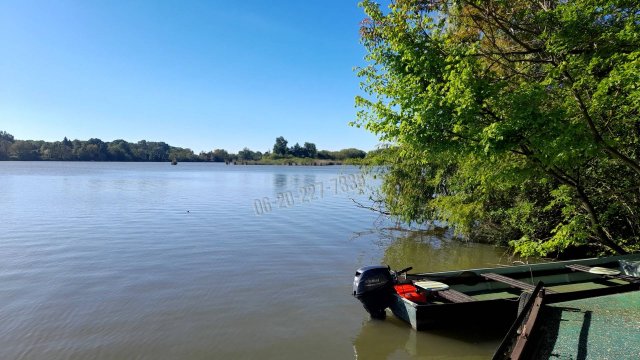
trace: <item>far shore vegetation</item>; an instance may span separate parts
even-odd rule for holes
[[[297,143],[292,146],[288,146],[288,141],[283,137],[277,137],[272,150],[264,152],[254,151],[246,147],[237,153],[231,153],[223,149],[217,149],[207,152],[194,153],[191,149],[171,146],[163,142],[155,142],[143,140],[133,143],[122,140],[107,142],[94,138],[87,140],[70,140],[65,137],[60,141],[50,142],[39,140],[18,140],[12,135],[5,131],[0,131],[0,160],[27,161],[112,161],[135,162],[167,162],[171,161],[184,162],[220,162],[229,164],[256,165],[306,165],[315,166],[360,163],[368,155],[365,151],[353,148],[344,149],[337,151],[322,150],[318,151],[315,144],[306,142],[301,146]]]

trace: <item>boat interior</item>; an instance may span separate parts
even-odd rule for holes
[[[417,304],[435,304],[468,302],[501,299],[518,299],[523,292],[532,292],[538,283],[542,282],[550,302],[606,294],[636,290],[640,288],[640,260],[615,259],[608,262],[587,261],[577,262],[561,262],[515,266],[511,267],[422,274],[407,274],[396,286],[396,291],[400,297]]]

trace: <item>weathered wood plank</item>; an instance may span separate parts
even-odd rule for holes
[[[526,291],[531,292],[535,289],[535,286],[518,280],[501,275],[493,273],[485,273],[480,275],[484,277],[484,278],[495,281],[503,283],[511,286],[515,288],[521,289]],[[546,289],[546,293],[554,293],[553,291]]]
[[[617,275],[609,274],[600,274],[604,277],[623,280],[628,282],[635,283],[640,283],[640,278],[628,275],[622,274],[615,274]],[[565,267],[575,271],[586,272],[586,273],[597,274],[590,271],[594,268],[584,265],[575,264],[571,265],[566,265]]]
[[[452,289],[448,289],[448,290],[439,291],[435,292],[436,295],[442,298],[450,301],[455,303],[470,302],[476,301],[476,299],[470,296]]]

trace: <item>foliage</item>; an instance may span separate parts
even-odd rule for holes
[[[245,160],[243,161],[250,160],[260,160],[262,157],[262,153],[258,152],[255,152],[246,147],[238,153],[238,160]]]
[[[209,157],[207,159],[208,161],[219,162],[227,162],[231,160],[230,154],[225,150],[223,149],[216,149],[211,152]]]
[[[179,161],[198,161],[202,160],[189,149],[174,147],[162,142],[150,142],[143,140],[136,143],[130,143],[121,139],[110,142],[104,142],[96,137],[86,141],[76,140],[71,141],[65,137],[63,141],[49,142],[38,140],[16,140],[10,135],[5,132],[0,132],[0,160],[9,160],[32,161],[36,160],[79,161],[168,161],[175,158]],[[13,141],[7,141],[8,137]]]
[[[300,143],[296,143],[294,146],[289,149],[288,153],[295,157],[306,157],[306,155],[304,149],[298,144]]]
[[[293,147],[289,148],[288,153],[289,154],[295,157],[306,158],[316,158],[318,153],[315,144],[306,142],[305,141],[304,146],[300,146],[297,142]]]
[[[51,142],[28,140],[17,140],[10,134],[4,131],[0,131],[0,160],[27,160],[31,161],[42,160],[73,161],[169,161],[174,159],[180,162],[199,161],[233,163],[239,161],[243,163],[284,164],[292,163],[314,165],[319,164],[324,165],[333,164],[338,161],[364,157],[366,152],[356,149],[345,149],[335,152],[323,150],[319,152],[314,143],[305,142],[302,147],[297,143],[291,148],[286,148],[287,140],[283,137],[278,137],[274,146],[274,153],[254,151],[246,147],[237,154],[230,153],[223,149],[217,149],[195,155],[191,149],[171,146],[163,142],[153,142],[142,140],[136,143],[130,143],[121,139],[108,142],[93,138],[86,141],[76,140],[71,141],[66,137],[61,141]],[[284,145],[284,151],[279,147]],[[329,161],[314,161],[316,159]],[[327,155],[321,158],[320,154]]]
[[[313,143],[305,142],[303,146],[305,156],[311,158],[316,158],[318,152],[315,144]]]
[[[276,137],[276,141],[273,147],[273,154],[283,156],[287,154],[288,152],[287,144],[288,144],[287,140],[283,139],[285,138],[281,136],[277,138]]]
[[[0,131],[0,141],[5,141],[11,143],[13,143],[14,139],[13,135],[10,134],[5,131]]]
[[[316,145],[313,143],[305,142],[303,146],[300,146],[297,142],[291,147],[287,148],[288,141],[283,137],[281,136],[277,138],[273,147],[273,153],[270,159],[291,158],[305,158],[327,160],[333,160],[342,161],[350,159],[360,159],[366,157],[366,152],[358,149],[352,148],[343,149],[338,151],[332,151],[324,150],[318,151]]]
[[[331,151],[323,150],[318,152],[318,158],[321,159],[342,160],[353,159],[362,159],[366,157],[367,153],[361,150],[353,148],[347,148],[349,149],[344,149],[337,151]]]
[[[371,0],[360,3],[368,16],[362,23],[361,39],[368,52],[368,66],[357,69],[367,96],[355,99],[360,108],[355,126],[362,126],[397,146],[383,171],[383,203],[389,212],[410,221],[444,220],[464,236],[511,244],[522,255],[545,255],[582,245],[594,246],[597,251],[625,252],[640,244],[640,87],[640,4],[622,0],[541,1],[457,0],[395,0],[386,11]]]

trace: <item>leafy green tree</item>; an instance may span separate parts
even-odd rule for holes
[[[172,160],[176,159],[174,160],[181,162],[192,161],[196,161],[198,157],[194,154],[192,150],[188,148],[172,147],[169,150],[168,154],[168,158]]]
[[[128,155],[120,161],[127,160],[131,160],[133,157],[128,143],[123,140],[117,140],[112,143],[108,144],[97,138],[92,138],[87,141],[82,143],[77,151],[77,159],[83,161],[104,161],[109,159],[112,154],[114,147],[119,147],[123,149],[122,152],[126,152]]]
[[[5,131],[0,131],[0,141],[6,141],[10,143],[13,143],[14,141],[14,136],[10,134]]]
[[[9,156],[11,145],[14,141],[14,137],[10,134],[5,131],[0,131],[0,160],[5,160],[9,159]]]
[[[47,142],[43,144],[39,151],[41,156],[42,160],[61,161],[67,161],[78,160],[74,155],[71,147],[63,145],[63,142],[59,141],[51,142],[52,143]]]
[[[353,159],[360,159],[365,158],[366,154],[367,153],[363,151],[355,148],[346,148],[348,149],[343,149],[333,154],[333,158],[338,160]]]
[[[148,145],[146,140],[141,140],[134,144],[132,143],[131,142],[130,147],[131,153],[135,161],[149,161]]]
[[[283,156],[287,155],[288,151],[287,144],[289,143],[285,139],[285,138],[281,136],[277,138],[273,147],[273,154],[276,155]]]
[[[86,141],[76,140],[71,141],[65,137],[63,141],[51,142],[28,140],[15,140],[12,135],[2,131],[0,135],[0,160],[60,160],[65,161],[69,160],[92,161],[166,161],[175,158],[181,161],[207,161],[208,157],[202,157],[195,155],[191,149],[173,147],[163,142],[149,142],[142,140],[137,143],[129,143],[124,140],[115,140],[111,142],[104,142],[96,137]],[[258,151],[254,156],[262,156]]]
[[[65,136],[62,142],[63,145],[68,147],[72,147],[72,142]]]
[[[131,161],[133,158],[130,146],[128,142],[124,140],[118,139],[113,141],[108,144],[107,149],[109,156],[109,160],[122,161]],[[95,148],[87,149],[86,145],[82,147],[82,151],[89,153],[95,153]],[[88,155],[83,154],[84,157]]]
[[[212,153],[212,161],[217,162],[225,162],[230,160],[230,156],[228,152],[226,150],[222,149],[214,149]]]
[[[304,149],[298,144],[300,143],[297,143],[289,149],[289,153],[295,157],[305,157],[305,154],[306,156]]]
[[[318,150],[317,157],[318,159],[329,160],[334,159],[334,158],[331,151],[325,150],[320,150],[319,152]]]
[[[622,0],[541,1],[431,0],[395,0],[385,12],[371,0],[360,3],[369,17],[362,23],[361,39],[368,52],[369,65],[358,70],[366,96],[356,98],[360,116],[355,123],[379,135],[381,139],[398,145],[385,171],[382,199],[386,210],[406,220],[444,220],[464,236],[509,243],[522,255],[544,254],[584,245],[619,253],[637,249],[640,242],[640,143],[640,3]]]
[[[255,152],[246,147],[244,149],[239,152],[238,153],[238,160],[259,160],[262,156],[262,154],[258,152]]]
[[[148,142],[149,154],[149,161],[163,161],[165,162],[170,160],[169,155],[170,146],[163,142]]]
[[[307,157],[312,158],[317,158],[317,154],[318,152],[315,144],[313,143],[305,142],[303,146],[305,152]]]
[[[10,148],[9,153],[10,158],[14,160],[25,161],[33,161],[40,160],[40,156],[39,151],[40,146],[36,143],[32,141],[28,140],[15,140],[12,144]]]

